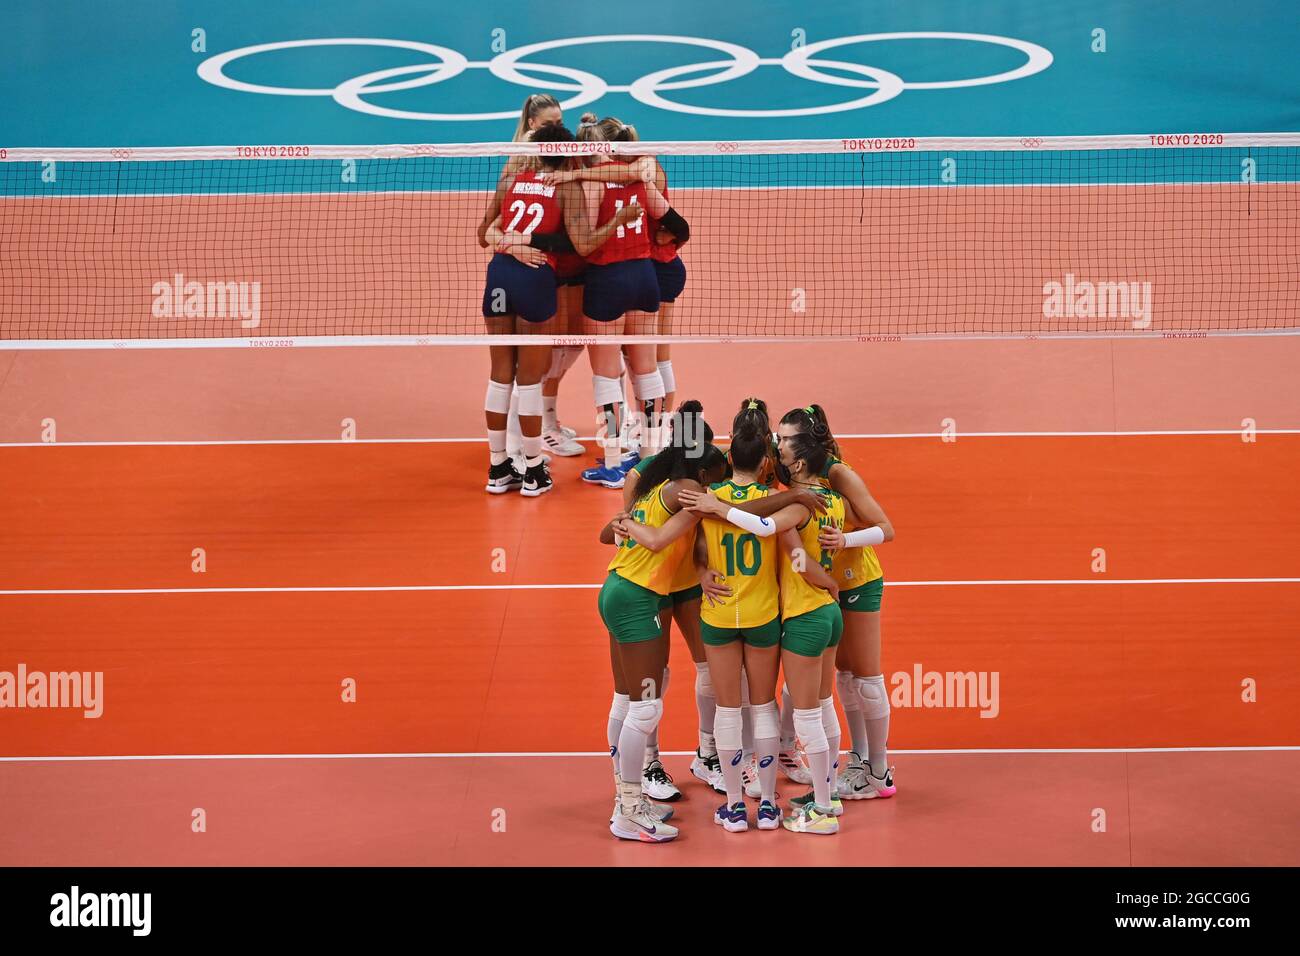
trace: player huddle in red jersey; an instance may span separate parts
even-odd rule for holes
[[[571,156],[567,150],[516,156],[505,165],[478,231],[480,245],[494,250],[486,271],[482,316],[489,335],[670,336],[673,304],[685,287],[686,271],[677,250],[691,238],[688,222],[667,202],[667,176],[656,158],[618,150],[639,140],[635,128],[613,118],[585,114],[575,136],[563,124],[559,104],[548,94],[535,94],[526,99],[514,140],[538,143],[610,143],[613,151]],[[554,488],[547,464],[549,455],[573,456],[585,453],[574,432],[560,424],[555,407],[559,383],[583,349],[513,340],[489,347],[492,365],[484,404],[489,446],[488,493],[537,497]],[[656,453],[676,391],[669,344],[652,341],[587,346],[602,455],[597,465],[581,473],[584,482],[617,490],[642,454]],[[633,414],[625,414],[627,379],[633,391]]]

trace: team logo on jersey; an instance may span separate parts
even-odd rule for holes
[[[745,492],[742,490],[737,490],[733,492],[732,497],[736,500],[743,500],[745,497]]]

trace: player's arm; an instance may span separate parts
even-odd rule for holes
[[[586,201],[580,184],[570,183],[557,188],[556,194],[562,206],[566,231],[575,251],[580,255],[586,256],[605,243],[618,227],[636,221],[642,214],[642,210],[634,205],[623,206],[607,223],[593,229],[585,209]]]
[[[645,187],[647,202],[646,207],[652,216],[658,219],[661,228],[668,231],[678,245],[686,244],[690,237],[690,228],[686,220],[674,209],[670,205],[654,183],[647,183]]]
[[[703,592],[703,597],[712,606],[723,603],[722,598],[731,595],[732,590],[725,582],[725,576],[708,566],[708,547],[705,535],[697,532],[696,538],[692,554],[697,576]]]
[[[818,562],[812,560],[803,547],[800,537],[793,528],[783,532],[779,538],[781,546],[791,557],[792,565],[797,568],[806,582],[813,586],[826,591],[838,601],[839,589],[838,584]]]
[[[498,218],[507,187],[516,172],[517,159],[513,157],[504,165],[495,190],[477,230],[478,241],[481,247],[490,248],[491,246],[487,237],[487,232],[493,221]]]
[[[592,182],[626,184],[642,181],[651,182],[655,175],[655,162],[652,156],[643,156],[631,164],[607,163],[566,170],[544,171],[537,175],[543,181],[559,185],[568,182]]]
[[[500,227],[500,217],[498,214],[488,227],[484,237],[495,252],[508,254],[532,268],[536,268],[547,262],[545,252],[533,244],[530,236],[515,232],[504,233]]]
[[[684,502],[689,501],[689,507],[696,512],[715,516],[760,537],[768,537],[801,524],[809,518],[810,512],[806,506],[795,502],[767,517],[761,516],[724,502],[712,495],[698,495],[683,493],[678,498]]]
[[[662,526],[655,528],[633,521],[625,522],[629,536],[652,551],[660,551],[688,532],[693,532],[702,516],[685,507],[678,496],[681,492],[691,491],[700,492],[702,488],[697,481],[689,479],[678,479],[663,490],[664,504],[670,509],[678,509]]]
[[[770,517],[790,505],[797,504],[817,513],[825,513],[827,509],[826,504],[822,496],[803,489],[795,489],[771,494],[764,497],[744,502],[736,505],[738,510],[763,517]]]
[[[625,525],[630,519],[630,514],[622,512],[609,521],[602,529],[599,535],[600,542],[607,545],[618,544],[621,537],[627,537]]]
[[[830,470],[831,487],[845,499],[846,521],[859,529],[846,534],[839,529],[827,527],[820,533],[822,547],[833,549],[881,544],[894,540],[895,535],[894,528],[883,509],[870,493],[860,476],[852,469],[842,463],[837,463]]]

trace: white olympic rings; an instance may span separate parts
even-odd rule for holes
[[[509,120],[518,116],[518,109],[480,113],[435,113],[389,108],[372,103],[363,97],[433,85],[454,78],[469,69],[485,69],[504,82],[577,94],[559,103],[564,110],[585,106],[611,92],[628,94],[645,105],[674,112],[717,117],[788,117],[818,115],[875,106],[899,95],[904,89],[953,89],[1014,81],[1046,70],[1054,60],[1050,50],[1028,41],[994,35],[950,32],[894,32],[832,38],[797,47],[779,58],[763,58],[743,45],[696,37],[643,34],[598,35],[537,42],[501,53],[489,61],[473,61],[449,47],[417,41],[368,38],[329,38],[273,42],[230,50],[205,59],[196,70],[201,79],[216,86],[237,91],[272,95],[332,97],[339,105],[363,113],[394,118],[433,121]],[[951,40],[986,43],[1010,48],[1026,55],[1025,63],[1010,71],[972,78],[940,81],[909,81],[878,67],[838,60],[813,59],[817,54],[849,45],[900,40]],[[227,76],[224,69],[233,62],[255,54],[321,46],[374,46],[411,50],[431,55],[436,62],[384,69],[352,77],[331,88],[276,87],[240,81]],[[866,95],[843,102],[817,106],[768,109],[733,109],[680,103],[665,98],[661,92],[710,86],[748,75],[761,66],[779,66],[791,74],[813,82],[872,91]],[[613,85],[591,73],[574,68],[520,62],[525,56],[573,46],[626,42],[676,44],[705,47],[732,58],[671,67],[650,73],[627,85]],[[707,71],[721,71],[692,79],[677,78]],[[561,78],[549,79],[528,75],[524,70]],[[852,77],[821,72],[828,69],[857,75]]]

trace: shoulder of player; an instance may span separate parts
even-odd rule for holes
[[[678,492],[685,490],[700,492],[707,491],[698,481],[690,478],[668,479],[659,486],[658,491],[660,503],[668,512],[675,514],[680,510],[681,506],[677,498]]]

